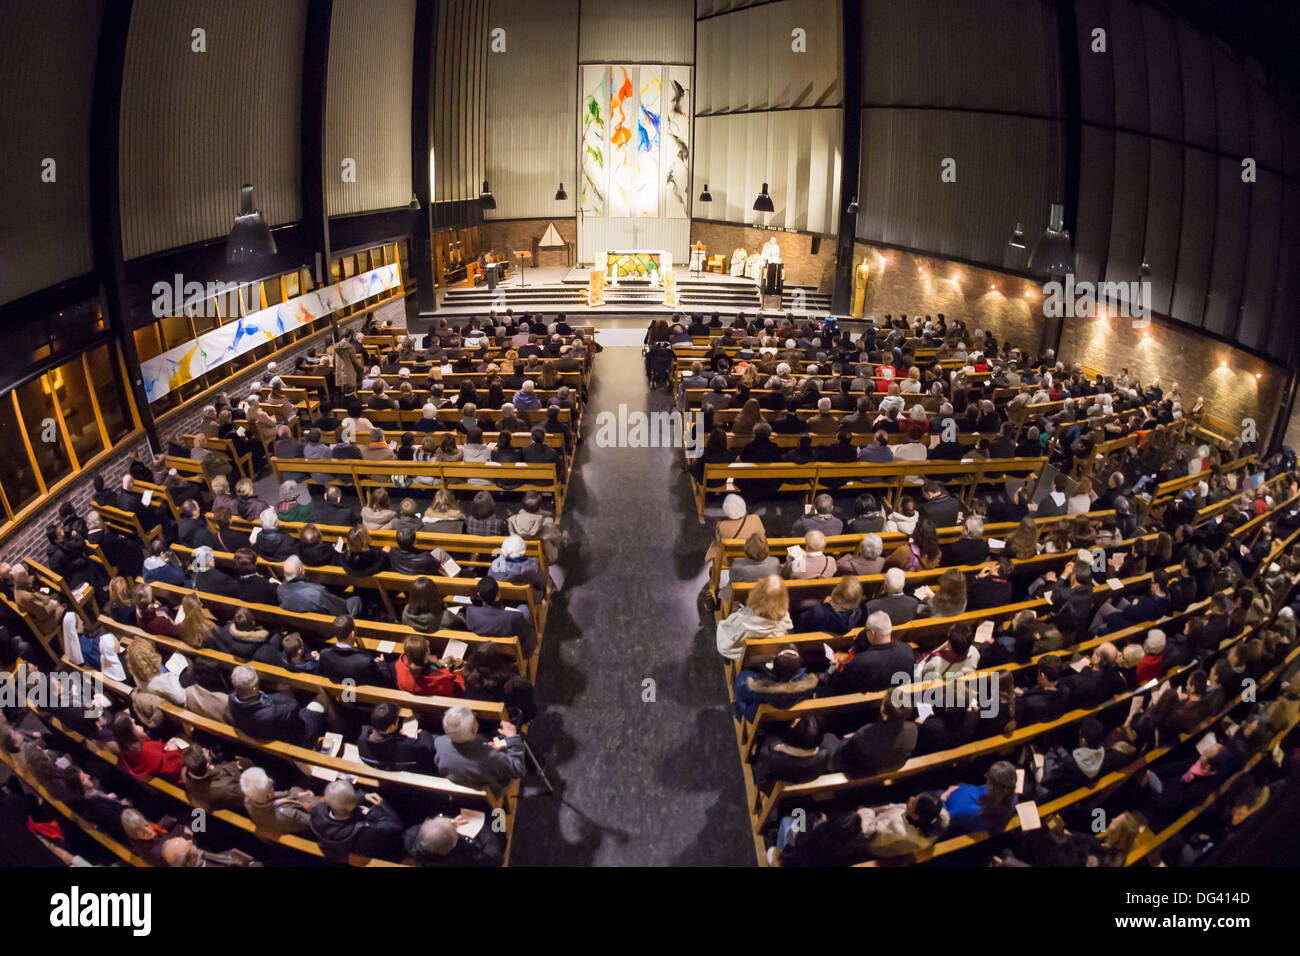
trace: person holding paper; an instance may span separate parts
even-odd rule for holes
[[[458,868],[475,867],[498,867],[504,863],[504,840],[490,827],[482,825],[482,814],[478,818],[478,829],[472,836],[464,834],[470,829],[471,817],[462,814],[453,819],[442,816],[427,819],[419,825],[409,828],[404,835],[404,847],[408,856],[417,866]]]
[[[440,627],[456,630],[468,630],[481,636],[506,637],[514,636],[519,638],[522,652],[527,656],[531,655],[536,646],[536,635],[534,627],[527,613],[527,607],[508,607],[498,600],[499,586],[495,579],[485,576],[478,580],[478,595],[458,613],[449,608],[444,612]]]
[[[396,705],[390,702],[381,702],[372,708],[369,722],[363,725],[356,742],[360,759],[368,765],[387,770],[406,770],[422,773],[436,773],[435,735],[417,728],[412,734],[405,733]]]
[[[137,637],[128,645],[125,657],[126,668],[137,688],[162,697],[181,707],[186,707],[186,692],[179,680],[179,672],[174,673],[164,667],[162,659],[153,642],[147,638]]]
[[[915,653],[911,645],[892,640],[892,627],[889,615],[883,611],[869,609],[869,613],[862,628],[855,639],[851,655],[836,655],[826,679],[828,687],[833,694],[845,694],[886,690],[897,684],[896,676],[902,674],[910,679],[915,663]]]
[[[884,572],[884,595],[867,602],[866,613],[870,615],[879,612],[884,613],[893,626],[909,622],[917,616],[921,602],[915,596],[904,593],[907,577],[901,568],[893,567]]]
[[[402,574],[415,575],[438,575],[450,556],[443,548],[429,550],[416,547],[416,531],[409,527],[401,527],[395,532],[396,546],[388,551],[389,570]]]
[[[448,709],[443,717],[443,734],[435,738],[435,749],[438,772],[453,782],[464,786],[490,789],[499,793],[505,790],[512,780],[522,777],[526,771],[524,744],[514,725],[506,720],[499,724],[499,736],[490,741],[480,738],[477,718],[469,707],[458,705]]]
[[[988,559],[990,548],[989,543],[983,539],[985,520],[977,515],[971,515],[964,521],[962,536],[955,541],[941,547],[943,564],[964,566],[979,565]]]
[[[422,635],[410,635],[404,641],[403,652],[394,665],[396,687],[401,691],[424,696],[462,697],[466,695],[465,678],[458,669],[459,663],[452,661],[439,661],[432,656],[428,639]]]
[[[324,585],[304,579],[305,570],[302,560],[296,555],[292,555],[284,560],[285,581],[275,590],[277,604],[283,609],[297,612],[339,615],[343,614],[360,615],[363,601],[359,595],[353,594],[345,600],[332,592]],[[353,531],[365,531],[362,527]]]
[[[354,685],[393,686],[392,674],[382,655],[376,655],[362,647],[356,631],[355,621],[351,615],[341,614],[336,617],[333,623],[333,630],[336,640],[319,651],[319,674],[337,683],[350,682]]]
[[[376,793],[358,794],[351,783],[343,779],[336,779],[326,786],[323,800],[312,808],[310,815],[311,833],[320,844],[327,860],[345,863],[349,855],[395,860],[400,857],[403,826],[397,812]]]

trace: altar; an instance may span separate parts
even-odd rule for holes
[[[621,279],[629,279],[635,281],[648,281],[653,287],[662,285],[664,275],[671,271],[672,261],[671,256],[668,252],[660,250],[608,250],[597,259],[597,266],[603,269],[604,275],[612,286],[618,286]]]

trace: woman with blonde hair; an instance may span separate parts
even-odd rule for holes
[[[109,583],[109,600],[104,609],[112,618],[122,624],[135,625],[136,617],[132,594],[133,586],[129,578],[120,575],[111,579]]]
[[[428,532],[443,533],[462,533],[464,528],[464,515],[455,496],[450,490],[443,488],[438,491],[422,516],[423,530]]]
[[[753,431],[756,426],[764,421],[760,408],[759,401],[751,396],[745,403],[732,425],[732,433],[738,441],[742,440],[748,442],[753,436]]]
[[[965,613],[967,602],[967,584],[965,574],[957,568],[949,568],[941,576],[934,592],[922,605],[933,617],[948,617]]]
[[[549,390],[554,389],[559,386],[560,378],[559,373],[556,367],[555,359],[547,359],[542,365],[540,372],[537,377],[536,384],[537,388]]]
[[[186,694],[177,676],[164,669],[162,658],[153,642],[147,638],[137,637],[128,646],[125,656],[125,666],[137,688],[162,697],[179,706],[184,707],[186,703]]]
[[[746,641],[750,638],[780,637],[790,632],[792,625],[789,609],[789,595],[784,581],[778,575],[769,575],[756,582],[748,594],[747,603],[738,608],[716,626],[716,645],[719,652],[727,660],[739,660],[743,655]]]

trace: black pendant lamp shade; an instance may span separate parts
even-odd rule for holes
[[[754,211],[764,212],[769,213],[774,212],[774,205],[772,199],[769,194],[768,183],[763,182],[761,191],[757,197],[752,207]]]
[[[705,183],[702,191],[699,197],[699,201],[705,203],[711,203],[713,199],[707,183]]]
[[[1028,269],[1039,276],[1058,278],[1072,272],[1074,261],[1073,252],[1068,231],[1064,227],[1064,206],[1054,203],[1051,207],[1049,226],[1035,244],[1028,259]]]
[[[227,264],[239,264],[276,255],[277,249],[275,240],[260,212],[253,207],[253,185],[245,184],[241,186],[240,209],[227,240],[226,259]]]
[[[1012,233],[1008,243],[1011,247],[1019,249],[1026,249],[1025,235],[1023,230],[1022,223],[1018,221]]]
[[[554,198],[557,201],[563,201],[567,200],[567,193],[564,188],[564,184],[560,181],[559,187],[556,192]]]
[[[484,181],[482,191],[479,197],[479,203],[482,209],[493,210],[497,208],[496,202],[490,190],[488,181]]]

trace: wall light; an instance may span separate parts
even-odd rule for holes
[[[1221,368],[1227,368],[1228,364],[1227,360],[1221,360],[1219,364]]]

